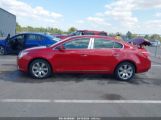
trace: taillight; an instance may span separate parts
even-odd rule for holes
[[[146,51],[142,51],[142,54],[146,55],[144,56],[149,56],[149,52]]]
[[[142,55],[149,59],[150,59],[150,53],[146,51],[142,51],[142,53],[141,51]]]

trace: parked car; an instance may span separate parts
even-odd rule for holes
[[[54,36],[59,37],[57,38],[64,39],[72,36],[76,36],[87,35],[94,35],[107,36],[107,33],[103,31],[99,31],[87,30],[78,30],[70,34],[61,34],[63,35],[59,34],[55,34]]]
[[[9,54],[16,54],[20,52],[20,51],[24,49],[33,47],[38,46],[39,46],[51,45],[57,42],[58,40],[59,42],[59,38],[58,38],[48,35],[37,33],[21,33],[23,34],[19,34],[14,36],[10,38],[11,37],[1,40],[0,41],[0,55]]]
[[[144,49],[140,49],[127,43],[123,41],[119,41],[114,38],[105,36],[74,36],[76,37],[71,37],[61,41],[53,45],[46,47],[37,47],[25,50],[20,53],[17,60],[19,70],[25,72],[29,72],[32,77],[40,79],[48,77],[53,73],[80,73],[113,74],[115,75],[115,77],[121,80],[128,80],[132,79],[135,73],[140,73],[145,72],[149,70],[151,66],[151,61],[150,61],[148,52]]]
[[[161,42],[158,40],[152,40],[151,42],[150,40],[151,46],[156,47],[161,45]]]

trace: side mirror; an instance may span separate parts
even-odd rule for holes
[[[59,46],[55,49],[58,49],[60,51],[64,51],[65,49],[66,48],[62,45]]]

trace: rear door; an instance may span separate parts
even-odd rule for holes
[[[25,48],[29,48],[39,46],[43,45],[42,44],[42,40],[40,36],[39,35],[31,34],[26,34],[25,41]]]
[[[115,51],[113,50],[114,46],[114,42],[110,40],[108,40],[101,38],[95,38],[93,44],[92,48],[93,48],[90,53],[88,61],[89,60],[90,62],[88,64],[88,70],[102,72],[110,72],[111,70],[115,65],[117,61],[115,54]]]

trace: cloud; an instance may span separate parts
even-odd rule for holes
[[[161,8],[161,0],[134,0],[136,1],[133,0],[133,2],[136,7],[135,8],[139,9],[143,9],[144,8],[145,9],[154,8],[158,9],[156,8]]]
[[[145,23],[147,27],[151,28],[160,29],[161,29],[161,20],[159,19],[160,20],[155,19],[157,20],[152,20],[148,21]]]
[[[30,5],[24,2],[17,0],[0,0],[0,7],[7,10],[8,11],[16,15],[19,23],[19,20],[24,21],[29,20],[35,23],[39,23],[37,24],[42,25],[40,24],[44,25],[49,26],[56,23],[58,21],[63,17],[63,15],[59,13],[53,12],[51,12],[47,10],[40,6],[33,7]]]
[[[115,20],[116,20],[122,24],[123,25],[127,27],[132,27],[138,24],[138,18],[133,16],[133,13],[132,15],[134,8],[135,10],[134,0],[117,0],[116,2],[109,4],[108,4],[104,7],[106,7],[105,15],[110,17]]]
[[[102,18],[96,17],[89,17],[88,16],[87,21],[94,23],[98,25],[103,25],[110,26],[111,24],[106,21]]]
[[[115,27],[115,30],[121,30],[121,32],[124,32],[130,30],[130,31],[139,32],[137,33],[142,32],[146,33],[146,31],[149,32],[153,32],[153,31],[147,30],[143,27],[146,26],[150,26],[147,28],[152,27],[157,27],[156,28],[158,31],[160,27],[160,21],[156,20],[155,19],[150,21],[150,20],[141,21],[136,15],[137,14],[133,15],[135,11],[139,11],[145,9],[155,9],[157,10],[161,8],[161,0],[153,0],[149,1],[145,0],[114,0],[114,1],[110,3],[105,5],[105,11],[103,12],[99,12],[95,14],[96,17],[90,18],[90,20],[96,23],[97,20],[97,23],[106,23],[111,24],[111,27],[110,29],[114,29],[112,27]],[[161,13],[156,13],[156,16],[160,17],[161,15]],[[154,31],[156,30],[153,28]],[[111,23],[108,22],[110,21]]]
[[[156,17],[161,17],[161,12],[159,13],[160,12],[156,13]]]

